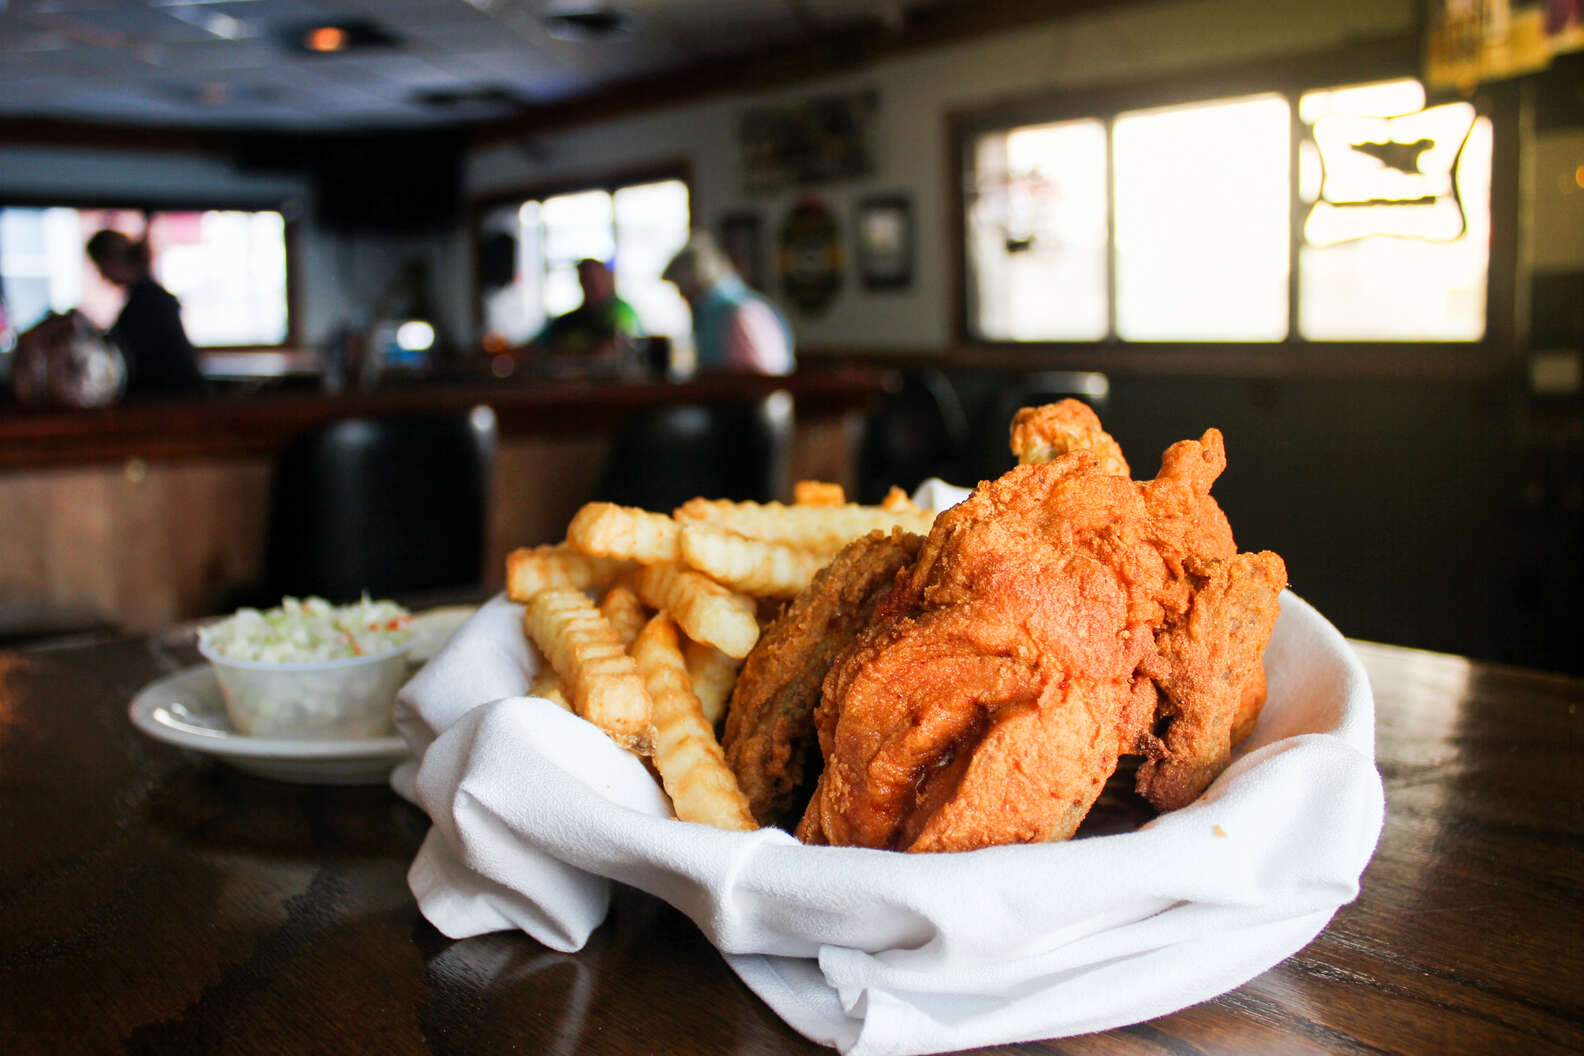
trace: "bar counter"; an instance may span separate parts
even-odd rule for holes
[[[273,458],[296,434],[337,418],[459,412],[482,406],[494,411],[498,434],[481,583],[498,584],[506,550],[553,540],[588,494],[624,421],[637,410],[674,403],[740,404],[782,389],[792,394],[795,410],[791,479],[818,478],[853,486],[854,447],[861,418],[885,385],[879,371],[809,368],[787,378],[720,374],[682,382],[582,379],[530,382],[419,384],[336,396],[296,393],[221,395],[196,400],[134,403],[95,410],[45,411],[0,406],[0,606],[81,613],[126,630],[144,630],[220,610],[228,590],[259,578]]]
[[[882,389],[880,373],[853,369],[817,369],[782,377],[743,375],[701,376],[684,382],[571,378],[528,382],[425,384],[413,381],[390,389],[332,395],[284,392],[131,403],[92,410],[36,410],[0,406],[0,471],[135,459],[144,461],[253,455],[276,452],[297,433],[336,418],[461,411],[481,404],[494,409],[503,437],[561,435],[614,430],[635,410],[670,403],[742,403],[784,388],[793,395],[799,415],[818,420],[863,406]]]
[[[659,901],[618,885],[609,918],[580,953],[559,954],[516,932],[451,942],[420,917],[404,877],[429,821],[387,789],[298,786],[247,776],[218,761],[144,738],[128,721],[127,703],[142,684],[196,662],[188,628],[0,653],[0,737],[5,795],[5,853],[0,856],[0,1051],[183,1053],[818,1053],[743,986],[687,918]],[[1584,978],[1578,944],[1584,932],[1584,766],[1579,766],[1584,681],[1388,646],[1356,643],[1377,697],[1379,765],[1387,790],[1387,824],[1357,898],[1301,953],[1220,998],[1150,1022],[1098,1035],[990,1050],[1006,1053],[1574,1053],[1584,1050]]]

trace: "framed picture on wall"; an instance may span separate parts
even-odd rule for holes
[[[903,290],[912,284],[914,267],[914,237],[911,200],[905,193],[897,192],[865,197],[858,204],[855,226],[857,271],[863,286],[871,290]]]
[[[744,281],[755,290],[764,290],[767,278],[765,266],[761,218],[757,211],[740,211],[725,214],[720,220],[718,237],[721,250],[725,253]]]
[[[874,127],[878,111],[878,92],[872,88],[750,108],[739,117],[738,137],[745,192],[751,194],[775,193],[797,187],[811,187],[865,176],[873,171],[875,163]]]

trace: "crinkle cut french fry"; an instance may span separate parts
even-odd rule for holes
[[[843,486],[837,483],[812,480],[801,480],[794,483],[793,490],[794,505],[802,506],[841,507],[846,501]]]
[[[672,620],[663,614],[655,616],[645,626],[633,645],[633,656],[653,702],[655,734],[653,761],[678,818],[711,825],[722,829],[748,831],[757,828],[746,801],[692,690]]]
[[[924,513],[923,509],[912,502],[911,498],[898,486],[892,485],[878,505],[879,509],[894,513]]]
[[[564,683],[576,713],[606,731],[619,745],[644,754],[652,748],[652,704],[633,660],[610,625],[581,591],[567,588],[550,588],[538,591],[525,605],[524,628]]]
[[[538,673],[531,682],[528,695],[542,698],[550,701],[567,711],[574,711],[571,703],[566,697],[564,684],[553,668],[547,666]]]
[[[742,665],[742,661],[728,656],[715,647],[688,639],[683,645],[683,655],[693,690],[700,702],[705,718],[712,726],[718,724],[724,713]]]
[[[805,548],[829,555],[835,553],[852,540],[873,530],[900,527],[917,534],[927,534],[936,515],[910,504],[893,508],[847,504],[840,506],[789,506],[779,503],[737,502],[694,498],[676,509],[674,518],[685,528],[689,522],[708,522],[750,538]]]
[[[616,585],[607,590],[598,606],[600,612],[608,621],[625,648],[629,649],[649,617],[641,601],[633,590],[623,585]]]
[[[652,608],[668,612],[693,640],[711,645],[736,658],[745,658],[760,635],[754,599],[731,591],[698,572],[675,564],[663,564],[643,566],[639,579],[639,596]]]
[[[671,517],[642,509],[605,502],[590,502],[581,507],[570,523],[567,532],[567,541],[581,551],[593,555],[631,559],[647,564],[679,560],[677,524]]]
[[[744,593],[792,598],[807,586],[815,574],[828,563],[828,557],[812,550],[749,538],[708,522],[695,522],[684,525],[681,532],[681,551],[685,563],[724,585]]]
[[[506,576],[507,594],[512,601],[525,602],[541,589],[551,588],[600,589],[616,580],[631,564],[627,561],[584,554],[563,542],[513,550],[508,554]]]

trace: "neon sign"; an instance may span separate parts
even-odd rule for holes
[[[1459,102],[1392,117],[1333,114],[1317,118],[1312,127],[1312,137],[1324,170],[1319,194],[1303,224],[1306,243],[1320,246],[1373,237],[1397,237],[1439,242],[1457,241],[1469,228],[1458,186],[1458,164],[1477,117],[1473,105]]]

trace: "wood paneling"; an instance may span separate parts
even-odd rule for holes
[[[44,624],[51,612],[96,618],[129,629],[148,629],[230,608],[229,595],[261,582],[273,452],[293,434],[337,413],[389,413],[466,408],[481,396],[477,391],[392,394],[335,401],[300,398],[0,417],[0,440],[9,433],[13,446],[0,449],[0,607],[25,608]],[[865,400],[880,387],[876,376],[852,372],[819,379],[714,379],[688,387],[571,385],[494,394],[499,430],[480,584],[498,588],[510,548],[560,540],[574,511],[590,498],[619,424],[630,411],[685,391],[701,399],[731,399],[787,384],[798,394],[791,479],[819,478],[854,486],[854,441]]]
[[[6,510],[0,532],[0,603],[23,603],[92,612],[128,628],[147,628],[212,610],[226,589],[259,576],[270,467],[264,458],[230,458],[198,463],[162,464],[133,459],[119,463],[0,475],[0,509]]]
[[[567,523],[580,505],[591,497],[590,491],[607,457],[612,442],[606,437],[507,440],[500,445],[496,453],[485,551],[484,584],[492,590],[503,586],[506,553],[515,548],[563,540]]]

